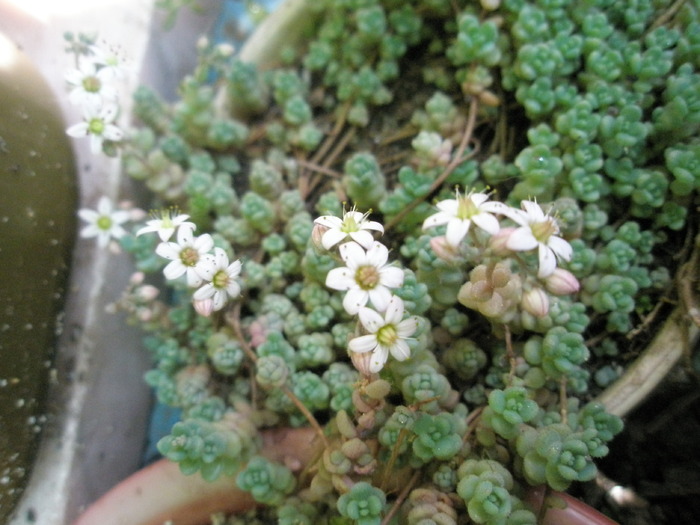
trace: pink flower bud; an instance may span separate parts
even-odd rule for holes
[[[130,284],[137,285],[141,284],[144,280],[145,276],[144,272],[138,271],[139,272],[134,272],[131,276],[129,280]]]
[[[320,224],[315,223],[313,227],[311,234],[311,240],[315,247],[320,251],[328,251],[324,247],[322,243],[322,239],[323,235],[329,228]]]
[[[502,228],[495,234],[491,236],[489,243],[490,248],[494,254],[503,256],[511,254],[512,250],[508,249],[506,245],[510,235],[517,229],[513,227],[505,227],[507,228]]]
[[[448,243],[445,236],[440,236],[438,237],[434,237],[430,239],[430,245],[435,254],[440,258],[448,262],[455,262],[458,258],[459,252],[457,248]]]
[[[363,377],[369,377],[373,374],[370,369],[372,356],[372,352],[363,352],[361,353],[357,352],[349,351],[350,357],[353,364]]]
[[[549,299],[547,294],[541,288],[537,287],[538,288],[533,288],[524,293],[522,297],[521,304],[522,308],[527,312],[536,317],[543,317],[547,315],[549,308]]]
[[[159,294],[159,290],[155,286],[149,285],[141,285],[136,290],[136,295],[139,300],[145,302],[149,302],[155,299]]]
[[[213,300],[210,298],[206,298],[208,299],[196,300],[193,301],[194,308],[197,313],[205,317],[209,317],[213,310]]]
[[[557,267],[552,274],[545,279],[545,286],[547,290],[556,295],[565,295],[577,292],[580,288],[580,284],[576,277],[571,272]]]

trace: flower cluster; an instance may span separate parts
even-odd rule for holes
[[[143,228],[138,231],[137,235],[149,232],[156,232],[162,240],[155,249],[158,255],[170,261],[163,270],[165,277],[170,280],[178,279],[184,275],[188,287],[197,288],[193,295],[194,306],[198,313],[207,317],[212,311],[221,310],[229,299],[238,297],[242,291],[238,280],[242,267],[240,259],[229,263],[229,257],[225,250],[215,246],[210,234],[194,235],[195,225],[187,220],[189,215],[179,214],[174,216],[169,212],[164,212],[161,219],[153,219]],[[176,232],[176,243],[167,240]]]
[[[196,289],[193,294],[193,302],[196,311],[205,316],[222,309],[229,299],[237,298],[241,293],[241,287],[238,279],[243,266],[239,259],[229,263],[229,257],[224,249],[214,246],[214,240],[210,234],[194,235],[196,225],[189,221],[189,215],[179,213],[173,209],[159,211],[136,232],[136,237],[148,233],[156,233],[161,241],[155,248],[155,253],[161,257],[170,261],[163,269],[163,273],[168,280],[177,280],[184,275],[187,286]],[[112,238],[119,239],[127,234],[122,224],[140,216],[139,210],[114,210],[111,201],[105,195],[99,199],[97,210],[81,209],[78,213],[81,218],[89,224],[80,232],[83,237],[97,237],[99,246],[105,247]],[[174,234],[176,238],[175,242],[170,240]]]
[[[472,244],[483,245],[478,254],[482,263],[487,246],[493,255],[496,265],[503,265],[502,261],[519,253],[537,251],[538,264],[534,279],[530,278],[527,265],[519,274],[511,275],[510,266],[502,266],[504,271],[503,284],[512,289],[515,284],[515,291],[499,294],[495,304],[493,294],[498,285],[491,279],[493,269],[487,266],[477,266],[472,275],[472,280],[464,285],[460,294],[460,300],[464,305],[477,310],[490,317],[504,319],[505,312],[519,302],[522,309],[537,317],[544,317],[549,312],[549,299],[546,291],[556,295],[567,295],[579,290],[579,282],[569,271],[557,267],[558,261],[570,261],[572,256],[572,246],[560,236],[560,229],[556,217],[544,212],[538,202],[527,200],[521,201],[521,209],[517,209],[500,202],[492,201],[486,192],[473,192],[463,195],[457,189],[455,198],[439,201],[436,205],[439,211],[423,220],[423,229],[431,229],[444,226],[444,235],[431,238],[431,245],[439,257],[456,262],[464,250],[460,247],[470,233]],[[511,225],[502,228],[499,219],[509,220]],[[483,276],[480,267],[488,271],[489,277]],[[480,231],[474,232],[472,224]],[[525,284],[521,279],[529,279]]]
[[[69,101],[82,109],[83,121],[69,127],[65,132],[72,137],[90,137],[90,146],[92,153],[100,153],[106,144],[120,142],[125,134],[115,123],[119,113],[118,91],[115,84],[124,74],[119,58],[114,53],[109,53],[84,36],[77,42],[72,40],[73,36],[68,35],[77,62],[76,67],[66,73],[65,78],[70,90]]]
[[[404,301],[390,291],[403,286],[404,272],[400,267],[387,265],[389,252],[388,248],[374,239],[370,231],[384,232],[384,228],[380,223],[367,220],[367,215],[354,210],[344,212],[342,219],[334,216],[321,216],[315,220],[317,236],[322,247],[327,250],[340,243],[338,247],[339,257],[346,266],[334,268],[328,272],[325,282],[326,286],[332,289],[346,292],[342,305],[348,314],[358,316],[360,324],[366,333],[350,340],[348,345],[354,365],[365,375],[379,372],[384,366],[390,354],[400,362],[410,358],[410,349],[406,340],[416,332],[418,325],[418,317],[412,316],[404,319]]]

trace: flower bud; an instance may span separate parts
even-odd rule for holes
[[[213,300],[210,298],[200,300],[194,300],[193,303],[195,309],[197,313],[205,317],[209,317],[213,310]]]
[[[322,252],[327,251],[322,242],[322,238],[325,232],[329,230],[329,228],[320,224],[315,223],[312,230],[311,235],[311,240],[316,249]]]
[[[453,262],[457,260],[459,255],[459,252],[457,248],[448,243],[445,236],[441,236],[437,237],[430,238],[430,245],[435,254],[441,259],[449,262]]]
[[[536,317],[543,317],[547,315],[549,308],[549,299],[547,294],[541,288],[537,287],[524,292],[522,297],[521,304],[522,308],[527,312]]]
[[[557,267],[552,274],[545,279],[545,286],[548,291],[555,295],[565,295],[577,292],[580,288],[580,284],[576,277],[571,272]]]
[[[159,289],[154,286],[146,284],[138,287],[135,292],[137,297],[140,301],[147,302],[153,301],[159,294]]]
[[[349,353],[350,355],[351,361],[357,370],[361,373],[363,377],[370,377],[372,374],[371,370],[371,366],[372,352],[362,352],[362,353],[350,351]]]
[[[510,235],[517,229],[513,227],[506,227],[500,229],[497,233],[491,236],[489,243],[489,247],[495,255],[505,256],[511,254],[513,250],[509,250],[506,245]]]

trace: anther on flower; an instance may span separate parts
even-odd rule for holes
[[[222,249],[217,246],[214,250],[214,255],[207,255],[199,270],[200,275],[211,282],[205,284],[194,293],[193,298],[196,302],[211,298],[213,301],[213,309],[216,311],[220,310],[225,304],[229,297],[234,298],[240,295],[241,289],[237,279],[241,271],[241,261],[237,260],[230,264],[227,253]]]
[[[194,227],[184,223],[177,231],[177,243],[171,242],[162,242],[156,248],[157,254],[171,261],[164,269],[164,274],[167,279],[176,279],[186,273],[188,287],[196,287],[202,284],[206,271],[210,265],[204,257],[213,247],[213,240],[209,234],[204,234],[198,237],[194,237]]]
[[[321,239],[321,243],[324,248],[328,250],[340,242],[346,240],[348,237],[359,244],[366,249],[370,249],[374,241],[371,230],[383,233],[385,228],[379,222],[367,220],[369,212],[363,214],[354,209],[343,213],[343,219],[333,216],[322,216],[315,219],[314,223],[328,229],[322,233]]]
[[[125,210],[115,210],[111,201],[108,197],[103,196],[98,200],[97,210],[85,209],[78,210],[78,214],[81,219],[88,223],[80,232],[81,237],[87,238],[92,237],[97,237],[99,247],[106,247],[112,237],[117,239],[123,236],[126,232],[122,226],[129,218],[129,212]]]
[[[397,267],[387,266],[388,254],[388,249],[376,240],[366,252],[356,241],[342,244],[339,249],[340,255],[347,266],[333,269],[327,274],[326,286],[336,290],[348,290],[343,300],[343,306],[349,314],[354,315],[369,302],[379,311],[384,311],[387,307],[392,295],[389,289],[402,286],[404,277],[403,270]]]
[[[359,317],[362,325],[369,334],[354,338],[349,343],[350,352],[363,353],[371,352],[370,372],[377,373],[382,369],[388,358],[389,353],[399,361],[405,361],[410,355],[410,349],[406,341],[416,332],[418,321],[415,316],[403,320],[404,308],[404,302],[397,296],[392,296],[385,313],[383,317],[374,310],[364,307],[359,310]]]
[[[186,222],[189,217],[187,214],[180,214],[176,208],[170,208],[152,212],[153,219],[147,221],[145,226],[137,231],[135,235],[139,236],[145,233],[157,232],[161,241],[165,242],[169,240],[175,232],[178,227],[185,224],[194,227],[194,223]]]
[[[437,207],[440,211],[426,219],[423,224],[423,229],[430,228],[446,224],[447,226],[445,237],[447,243],[456,247],[468,233],[472,222],[483,230],[492,235],[496,234],[500,228],[499,222],[493,213],[502,213],[509,208],[504,203],[489,201],[489,195],[485,193],[470,193],[462,195],[456,190],[456,198],[443,200],[437,203]]]
[[[521,205],[524,211],[514,210],[518,213],[512,213],[508,216],[520,225],[509,237],[506,243],[508,249],[516,251],[526,251],[538,248],[539,266],[538,277],[543,278],[550,276],[555,271],[557,258],[569,261],[572,255],[572,249],[569,243],[557,235],[559,231],[559,227],[555,218],[545,213],[535,201],[523,201]]]

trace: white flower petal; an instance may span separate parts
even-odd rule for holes
[[[362,325],[365,329],[371,333],[375,333],[385,324],[384,319],[381,315],[374,310],[366,307],[359,308],[358,316]]]
[[[178,230],[177,235],[177,243],[181,246],[187,245],[191,246],[193,242],[194,236],[194,227],[190,227],[183,224]]]
[[[352,351],[358,353],[364,353],[373,350],[377,345],[377,340],[375,334],[370,334],[357,337],[350,340],[348,344],[348,348]]]
[[[455,216],[444,212],[439,212],[435,214],[430,216],[423,221],[422,229],[426,229],[446,224]]]
[[[366,251],[366,262],[378,268],[386,264],[388,260],[388,249],[382,244],[376,241],[375,241],[370,248]]]
[[[402,299],[394,294],[391,298],[388,304],[385,313],[385,318],[386,324],[394,324],[396,325],[402,320],[404,311],[404,303]]]
[[[348,267],[342,267],[338,268],[335,268],[329,271],[326,277],[325,285],[330,288],[337,290],[348,290],[356,285],[354,278],[354,273]]]
[[[459,209],[459,201],[456,199],[446,199],[439,202],[435,205],[440,211],[445,213],[451,217],[456,217]]]
[[[178,259],[169,262],[163,270],[164,275],[167,279],[172,280],[177,279],[185,273],[187,269],[182,262]]]
[[[340,228],[342,225],[342,220],[339,218],[334,216],[330,216],[321,216],[315,219],[313,223],[319,224],[328,228]]]
[[[239,296],[241,292],[241,288],[237,281],[233,279],[231,279],[228,284],[226,288],[227,293],[231,298],[235,298]]]
[[[80,209],[78,212],[78,216],[85,221],[91,223],[95,223],[101,216],[101,214],[94,210],[88,209]]]
[[[379,344],[372,354],[370,361],[370,372],[377,373],[381,371],[386,362],[388,358],[388,349],[380,345]]]
[[[99,235],[104,231],[98,228],[96,224],[90,224],[81,229],[80,234],[81,237],[86,238],[95,237]]]
[[[384,232],[384,228],[382,224],[376,221],[366,221],[361,224],[361,228],[368,230],[373,230],[378,231],[382,233]]]
[[[388,288],[381,286],[370,290],[367,292],[370,300],[372,304],[378,311],[383,312],[387,309],[391,300],[392,295]]]
[[[482,204],[489,200],[489,195],[485,193],[472,193],[467,196],[464,198],[468,198],[475,204],[477,208],[481,208]]]
[[[552,249],[557,256],[566,261],[570,261],[572,254],[572,248],[570,244],[565,240],[559,237],[555,236],[551,236],[547,243],[548,247]]]
[[[212,237],[208,234],[204,234],[194,239],[192,245],[197,251],[201,253],[208,252],[214,247],[214,242]],[[228,258],[226,257],[226,264],[228,264]],[[226,255],[224,251],[222,250],[225,257]],[[178,231],[183,228],[181,227]]]
[[[106,139],[115,142],[121,141],[123,137],[123,131],[119,128],[113,125],[107,125],[103,131],[102,136]]]
[[[529,222],[541,222],[545,219],[545,215],[543,211],[539,205],[535,201],[521,201],[521,206],[525,211],[528,217]]]
[[[207,299],[213,296],[216,290],[211,283],[207,283],[202,286],[194,292],[193,297],[194,300],[198,301],[202,300]]]
[[[343,306],[347,313],[351,315],[356,315],[362,306],[366,305],[369,299],[369,296],[367,292],[358,287],[348,290],[343,300]]]
[[[201,285],[204,281],[204,280],[198,273],[195,267],[186,267],[186,279],[188,287],[197,287]]]
[[[366,249],[369,249],[372,245],[374,241],[374,237],[369,231],[363,230],[358,230],[360,231],[352,232],[349,234],[352,239]]]
[[[410,348],[407,343],[403,340],[398,340],[390,349],[391,355],[399,361],[404,361],[410,357]]]
[[[464,237],[468,232],[471,222],[468,220],[453,219],[448,222],[445,237],[447,242],[452,246],[457,247]]]
[[[515,251],[525,251],[534,249],[538,246],[538,242],[533,235],[530,228],[524,226],[516,229],[508,238],[506,242],[506,248]]]
[[[498,220],[494,216],[489,213],[483,213],[483,212],[473,216],[471,220],[480,228],[485,231],[491,235],[495,235],[500,229],[500,224]]]
[[[225,305],[228,298],[226,293],[218,289],[213,295],[213,307],[215,311],[222,309]]]
[[[412,336],[416,332],[418,325],[418,319],[415,315],[400,322],[396,325],[397,333],[401,338],[407,338]]]
[[[551,249],[544,245],[540,243],[538,253],[539,263],[538,278],[544,278],[552,274],[556,267],[556,259],[554,253]]]
[[[88,133],[88,125],[86,122],[82,122],[73,125],[66,129],[66,134],[72,137],[76,138],[85,137]]]
[[[338,243],[345,239],[347,236],[346,234],[338,229],[333,228],[328,230],[322,235],[321,242],[323,247],[328,250]]]
[[[392,288],[397,288],[403,285],[404,279],[404,273],[402,269],[394,266],[385,266],[379,270],[380,280],[380,284],[387,287]]]
[[[179,259],[180,248],[179,245],[171,242],[162,242],[157,245],[155,250],[156,254],[164,258],[171,260],[175,260]]]
[[[365,250],[358,244],[354,242],[347,242],[339,246],[339,252],[342,259],[351,270],[355,270],[359,265],[365,264],[367,257]]]

